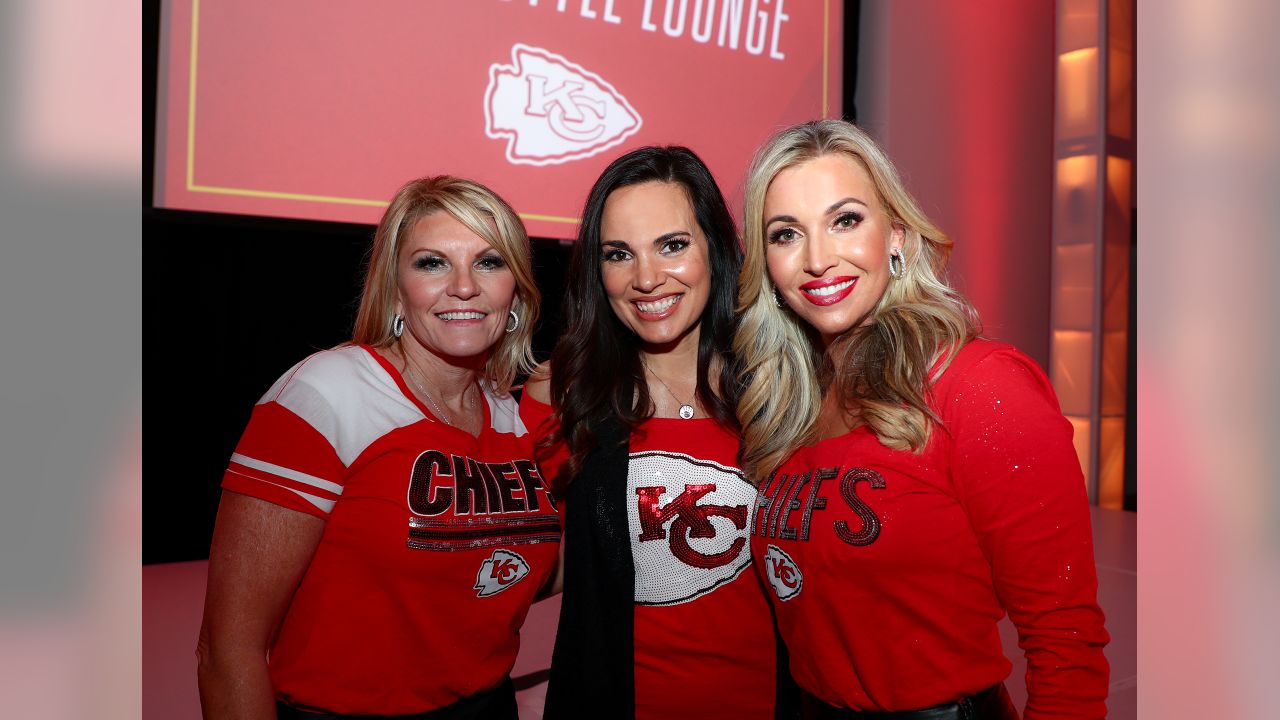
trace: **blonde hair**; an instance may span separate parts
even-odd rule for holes
[[[538,317],[541,297],[533,276],[531,250],[526,232],[516,212],[495,193],[479,183],[450,176],[435,176],[413,180],[399,189],[389,204],[378,226],[370,253],[365,283],[351,341],[384,348],[396,341],[392,327],[398,293],[397,264],[402,234],[410,230],[420,218],[444,211],[488,242],[514,275],[518,302],[512,309],[520,320],[517,329],[503,336],[492,350],[485,366],[484,376],[500,393],[508,392],[518,372],[531,372],[534,365],[531,347],[533,329]]]
[[[743,429],[742,467],[748,478],[759,484],[799,447],[814,441],[824,385],[830,384],[847,409],[868,425],[887,448],[922,451],[938,418],[926,402],[932,367],[940,374],[964,344],[978,334],[978,319],[971,305],[942,280],[952,243],[924,214],[901,181],[891,161],[864,131],[842,120],[820,120],[793,126],[777,133],[757,151],[749,168],[746,188],[744,234],[745,263],[740,277],[738,307],[741,318],[734,342],[743,390],[736,410]],[[774,289],[767,272],[763,201],[770,184],[781,171],[831,153],[855,160],[869,174],[891,226],[903,228],[903,274],[892,280],[871,313],[871,323],[847,331],[819,355],[811,329],[799,317],[775,302]]]

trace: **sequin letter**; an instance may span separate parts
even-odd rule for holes
[[[841,495],[849,506],[863,521],[863,527],[857,531],[852,531],[846,521],[840,520],[834,523],[835,532],[842,541],[854,546],[864,546],[872,544],[878,537],[881,527],[880,520],[873,510],[857,495],[856,486],[858,482],[868,482],[871,488],[877,490],[885,488],[885,479],[877,472],[867,468],[852,468],[845,473],[841,480]]]

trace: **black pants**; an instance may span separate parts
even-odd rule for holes
[[[802,717],[808,720],[1018,720],[1018,713],[1003,683],[1001,683],[962,699],[925,709],[906,711],[859,711],[831,706],[807,693],[802,694]]]
[[[440,708],[422,713],[398,716],[344,715],[303,710],[278,700],[277,711],[279,720],[380,720],[393,717],[403,720],[518,720],[518,712],[512,680],[508,677],[496,687]]]

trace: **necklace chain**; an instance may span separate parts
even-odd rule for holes
[[[655,378],[664,388],[672,398],[676,401],[679,406],[678,412],[681,419],[692,419],[696,413],[695,409],[692,403],[684,403],[680,399],[671,389],[667,383],[651,369],[643,359],[641,361],[647,372]]]
[[[417,376],[423,373],[411,362],[407,353],[405,353],[406,369],[414,372],[406,372],[405,375],[420,394],[424,397],[435,414],[446,424],[457,427],[449,415],[435,401],[431,393],[427,391]],[[467,401],[464,388],[464,407],[470,410],[474,405],[473,401]]]

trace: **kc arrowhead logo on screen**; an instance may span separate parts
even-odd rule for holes
[[[477,590],[477,597],[487,597],[498,593],[512,586],[529,574],[530,567],[523,557],[511,551],[499,549],[494,551],[491,556],[483,561],[476,578],[476,582],[473,589]]]
[[[496,64],[490,65],[489,82],[485,96],[486,134],[490,138],[507,140],[506,159],[513,164],[548,165],[586,158],[618,145],[640,129],[643,120],[626,99],[606,80],[557,54],[524,44],[512,46],[512,65]]]

